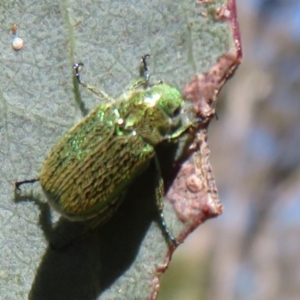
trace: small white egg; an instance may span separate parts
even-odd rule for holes
[[[18,51],[22,49],[24,44],[24,43],[23,39],[19,38],[20,37],[16,37],[13,39],[12,46],[15,51]]]

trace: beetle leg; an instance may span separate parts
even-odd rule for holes
[[[180,137],[189,130],[195,130],[197,127],[198,123],[194,123],[190,122],[191,123],[186,124],[178,129],[166,138],[166,140],[170,141],[175,140]]]
[[[174,236],[173,236],[169,230],[165,221],[163,210],[164,202],[164,186],[163,177],[162,179],[159,163],[156,155],[155,157],[155,162],[157,178],[156,188],[155,189],[156,205],[158,209],[158,222],[164,234],[167,239],[168,243],[174,246],[178,246],[178,243]]]
[[[147,62],[148,58],[150,58],[150,56],[151,55],[147,54],[141,57],[140,73],[140,76],[144,78],[145,82],[148,83],[149,81],[150,76],[148,67]]]
[[[33,179],[21,181],[15,182],[15,188],[16,190],[20,190],[20,186],[24,184],[33,183],[37,182],[38,180],[39,182],[39,178],[35,178],[37,179]]]
[[[150,56],[151,55],[147,54],[141,57],[141,61],[139,69],[140,78],[132,83],[127,89],[128,91],[136,89],[140,87],[144,87],[146,89],[149,85],[149,81],[150,75],[148,67],[147,61]]]
[[[102,100],[104,99],[105,101],[114,102],[112,98],[110,98],[108,94],[102,90],[97,88],[97,87],[90,85],[82,81],[80,76],[79,69],[84,66],[84,64],[80,62],[80,63],[75,62],[73,65],[74,73],[75,76],[79,84],[80,84],[90,91],[92,93]]]

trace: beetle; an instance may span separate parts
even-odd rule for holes
[[[50,205],[63,216],[73,221],[93,220],[95,227],[107,221],[119,207],[125,195],[128,188],[140,174],[146,170],[153,160],[156,168],[156,185],[155,189],[156,203],[159,214],[159,222],[168,241],[176,245],[176,240],[167,228],[163,213],[164,184],[156,152],[157,146],[164,142],[169,143],[175,142],[195,124],[187,118],[182,118],[184,102],[180,92],[175,88],[161,82],[151,85],[149,83],[149,73],[147,63],[148,53],[141,58],[140,78],[131,84],[123,94],[114,101],[103,91],[87,84],[81,80],[79,70],[84,64],[76,62],[73,67],[75,76],[80,84],[99,97],[106,99],[108,103],[100,104],[78,123],[70,129],[59,139],[50,152],[44,162],[38,179],[34,179],[16,182],[15,186],[18,191],[22,184],[39,181]]]

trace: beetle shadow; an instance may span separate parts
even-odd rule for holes
[[[95,230],[83,234],[84,223],[78,222],[71,222],[61,217],[55,227],[51,229],[51,216],[50,209],[47,203],[43,203],[38,199],[31,197],[41,210],[40,223],[46,238],[54,247],[49,244],[38,267],[29,295],[30,300],[42,300],[96,299],[131,266],[137,255],[143,239],[151,223],[156,220],[157,210],[154,199],[154,168],[150,167],[145,173],[139,177],[128,191],[127,195],[117,211],[108,222]],[[62,241],[66,246],[59,250],[55,249],[60,247]],[[16,201],[22,201],[20,196]]]

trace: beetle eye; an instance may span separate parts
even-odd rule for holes
[[[178,114],[179,116],[180,110],[181,112],[181,107],[177,107],[173,112],[173,115],[175,118]]]

